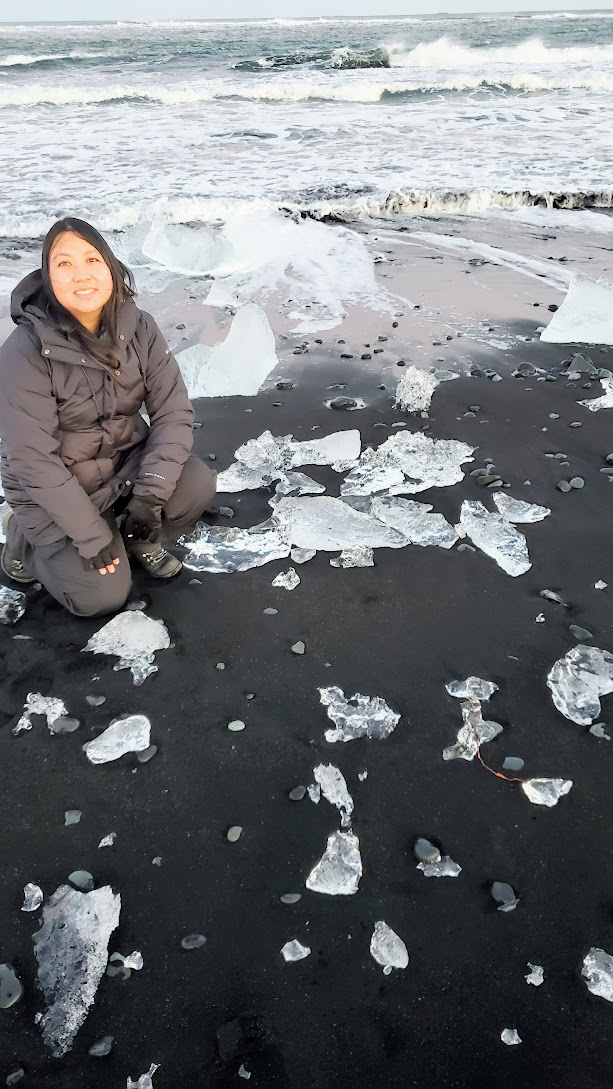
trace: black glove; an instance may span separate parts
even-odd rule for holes
[[[113,542],[108,547],[104,549],[96,556],[90,559],[84,560],[86,568],[99,571],[113,565],[118,561],[116,554],[117,550],[116,546]]]
[[[127,507],[127,516],[124,527],[124,535],[126,539],[136,541],[149,541],[154,542],[158,540],[160,536],[162,523],[162,513],[163,505],[158,498],[147,496],[133,496]]]

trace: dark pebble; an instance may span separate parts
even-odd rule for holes
[[[280,402],[273,402],[272,405],[272,407],[282,407],[282,403]]]
[[[186,327],[184,323],[181,323],[175,326],[176,330],[184,330]]]
[[[344,344],[347,342],[343,339],[340,339],[336,342],[339,344]]]
[[[208,456],[208,460],[213,462],[217,460],[217,458],[215,454],[209,454]]]
[[[592,633],[588,630],[584,628],[577,625],[572,624],[569,626],[569,630],[575,639],[583,641],[582,640],[592,639],[593,637]]]
[[[487,475],[482,475],[476,478],[479,485],[484,486],[488,486],[496,482],[502,483],[502,479],[498,475],[494,475],[486,474]]]
[[[294,382],[289,379],[280,379],[276,384],[276,388],[281,391],[290,389],[294,388]]]
[[[381,384],[379,387],[380,390],[385,390],[386,388],[385,384]]]
[[[396,362],[398,367],[403,367],[406,365],[405,362],[406,361],[401,360]]]
[[[347,397],[339,397],[330,401],[330,408],[338,410],[342,410],[351,409],[357,407],[357,403],[354,399]]]
[[[386,342],[388,339],[388,337],[383,335],[379,335],[381,336],[378,336],[378,341],[381,342]]]
[[[442,341],[438,340],[436,340],[432,342],[433,346],[440,346],[442,345]]]
[[[578,428],[582,426],[582,422],[574,421],[576,422],[571,422],[569,426],[572,428]]]
[[[372,357],[372,355],[368,353],[365,353],[361,355],[361,360],[370,360]]]
[[[553,313],[557,311],[559,307],[558,306],[557,304],[551,304],[548,306],[548,310]]]
[[[225,506],[221,506],[219,509],[219,514],[224,517],[230,518],[234,518],[235,514],[233,508]]]
[[[451,341],[453,338],[453,336],[451,335],[447,335],[446,338],[447,341]]]
[[[346,360],[354,358],[352,354],[346,353],[342,353],[340,358]]]
[[[374,354],[379,354],[383,353],[384,349],[380,348],[376,348],[374,349],[373,350]]]
[[[606,460],[609,464],[613,465],[613,452],[606,456]]]
[[[572,490],[569,481],[563,480],[557,483],[557,489],[564,493],[568,493]]]
[[[315,339],[314,343],[318,344],[319,345],[323,344],[323,340],[321,339]]]
[[[392,323],[392,327],[394,328],[397,328],[399,324],[397,321],[395,321]]]

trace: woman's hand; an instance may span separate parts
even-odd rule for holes
[[[87,567],[98,571],[102,575],[109,573],[114,573],[116,568],[120,562],[119,558],[114,557],[113,552],[113,546],[107,548],[102,550],[98,555],[87,561]]]
[[[162,525],[162,516],[163,504],[159,499],[148,496],[133,496],[127,507],[127,516],[124,527],[124,535],[127,540],[155,542],[159,539]]]

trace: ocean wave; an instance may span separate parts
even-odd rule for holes
[[[613,11],[595,12],[574,12],[570,12],[536,13],[527,15],[526,17],[535,20],[554,20],[558,19],[579,20],[585,20],[613,18]]]
[[[341,70],[390,68],[390,58],[386,48],[380,47],[370,50],[360,51],[345,47],[340,47],[330,51],[301,51],[249,60],[240,61],[234,64],[233,70],[257,72],[267,69],[281,69],[300,66],[311,66]]]
[[[538,37],[530,38],[513,46],[490,47],[469,47],[456,42],[446,35],[432,42],[423,42],[406,52],[391,51],[390,60],[393,67],[452,69],[478,67],[483,70],[494,64],[531,65],[536,64],[540,66],[579,64],[589,65],[613,61],[613,45],[575,46],[554,47],[548,46]]]
[[[0,68],[22,67],[25,66],[29,67],[39,65],[49,66],[55,63],[70,61],[79,61],[103,58],[109,55],[102,52],[69,52],[71,53],[47,54],[34,55],[26,54],[11,54],[4,57],[0,58]]]

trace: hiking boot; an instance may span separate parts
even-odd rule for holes
[[[8,544],[4,544],[0,558],[0,566],[4,574],[11,580],[22,585],[27,585],[36,582],[35,578],[30,575],[20,558],[11,552]],[[7,537],[9,521],[13,516],[13,512],[9,511],[5,516],[2,522],[2,526],[5,537]]]
[[[146,542],[130,542],[129,552],[152,577],[163,579],[171,579],[180,573],[183,567],[181,561],[168,551],[159,543]]]

